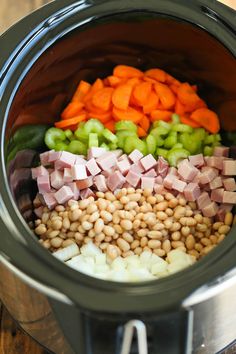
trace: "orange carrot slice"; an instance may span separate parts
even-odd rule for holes
[[[127,110],[121,110],[115,107],[114,107],[112,112],[113,114],[113,116],[116,121],[123,120],[130,120],[137,124],[142,119],[143,115],[141,112],[129,106]]]
[[[198,109],[191,114],[190,119],[198,123],[207,130],[213,134],[215,134],[219,132],[220,128],[219,119],[216,113],[206,108],[201,108],[199,109]]]
[[[170,120],[173,113],[174,112],[169,111],[165,110],[167,111],[156,110],[152,112],[151,113],[151,121],[153,122],[157,120],[161,120],[168,121]]]
[[[185,107],[177,98],[175,106],[175,113],[181,116],[182,116],[184,115],[186,111],[185,112]]]
[[[83,102],[85,102],[91,99],[95,93],[104,88],[104,85],[102,80],[98,78],[93,84],[91,88],[85,96],[84,95]]]
[[[115,121],[111,120],[110,120],[103,125],[112,132],[114,133],[115,131]]]
[[[91,83],[90,85],[88,82],[81,80],[71,100],[72,102],[77,101],[81,101],[84,97],[89,91],[91,87]]]
[[[200,99],[198,95],[196,93],[188,83],[183,83],[179,86],[178,91],[178,98],[181,103],[185,105],[187,105],[194,106]]]
[[[166,80],[166,74],[163,70],[156,68],[155,69],[151,69],[147,70],[144,74],[145,74],[145,76],[149,77],[159,82],[160,82],[164,83]]]
[[[61,118],[64,119],[69,119],[74,117],[80,113],[84,106],[85,105],[81,102],[79,102],[73,101],[75,102],[70,102],[67,106],[63,111],[61,114]]]
[[[144,137],[148,134],[147,133],[142,127],[138,126],[138,136],[140,137]]]
[[[154,86],[156,92],[162,104],[166,110],[168,110],[174,106],[176,101],[175,95],[173,93],[167,85],[160,83],[156,83]]]
[[[181,116],[180,119],[181,123],[191,126],[193,128],[198,128],[202,126],[198,123],[187,117],[183,116]]]
[[[130,85],[133,89],[134,87],[142,82],[139,78],[135,77],[134,78],[128,79],[126,82],[126,84]]]
[[[128,78],[139,77],[143,77],[143,72],[138,69],[135,68],[131,66],[123,65],[118,65],[114,68],[113,73],[113,75],[122,78]]]
[[[141,106],[142,106],[147,103],[149,97],[151,93],[152,88],[152,84],[149,82],[142,82],[134,87],[133,95],[137,103]]]
[[[112,118],[112,113],[110,112],[100,113],[92,111],[89,111],[88,114],[88,119],[94,118],[99,120],[100,122],[104,124],[105,123],[111,120]]]
[[[131,95],[132,91],[132,87],[130,85],[126,84],[121,84],[123,85],[119,85],[114,91],[112,97],[112,102],[115,107],[119,109],[125,110],[128,108]]]
[[[148,117],[144,115],[142,119],[141,119],[139,123],[140,127],[146,131],[147,132],[150,126],[150,122],[148,118],[146,118]]]
[[[196,104],[191,104],[185,105],[185,110],[187,113],[191,113],[197,109],[202,108],[207,108],[207,106],[205,102],[201,99],[199,99],[199,100],[194,103]]]
[[[94,94],[92,98],[92,102],[94,106],[104,111],[108,111],[111,108],[112,96],[114,89],[110,87],[106,87],[94,93]]]
[[[61,128],[63,129],[68,127],[71,126],[75,125],[85,120],[86,120],[86,114],[82,114],[80,115],[69,119],[58,121],[60,122],[56,122],[55,125],[57,128]]]
[[[124,80],[116,76],[112,75],[107,77],[107,81],[108,81],[110,86],[115,87],[122,83],[123,81]]]
[[[159,99],[157,95],[154,91],[151,91],[150,95],[149,96],[148,100],[143,106],[143,111],[145,114],[149,114],[154,110],[156,110],[159,102]]]
[[[166,83],[169,85],[174,84],[172,85],[179,86],[181,85],[181,82],[180,81],[176,79],[172,76],[166,73]]]

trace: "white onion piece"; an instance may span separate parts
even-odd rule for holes
[[[53,253],[54,256],[58,259],[62,261],[66,261],[75,256],[79,254],[79,246],[78,248],[77,244],[74,243],[64,248]]]

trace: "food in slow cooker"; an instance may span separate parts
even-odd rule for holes
[[[31,226],[40,239],[40,243],[57,257],[73,268],[90,275],[108,280],[125,281],[137,281],[155,279],[171,274],[192,264],[207,254],[226,237],[235,221],[233,208],[236,203],[236,161],[230,157],[230,148],[221,145],[219,118],[198,95],[196,86],[180,82],[159,68],[145,71],[119,64],[106,79],[98,79],[92,84],[81,81],[68,106],[63,110],[60,121],[45,132],[45,143],[50,150],[40,153],[40,165],[32,169],[32,178],[37,181],[38,193],[34,201],[36,220]]]

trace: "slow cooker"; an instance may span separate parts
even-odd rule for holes
[[[108,74],[115,65],[121,63],[142,68],[161,67],[180,79],[197,83],[204,98],[219,115],[224,129],[236,130],[236,12],[212,0],[57,0],[49,4],[20,21],[0,38],[0,107],[1,141],[0,168],[0,298],[13,317],[23,329],[50,352],[61,354],[126,354],[131,353],[150,354],[217,353],[236,339],[236,294],[235,227],[219,246],[203,259],[187,269],[160,280],[138,283],[124,283],[108,282],[87,276],[68,267],[53,257],[40,245],[27,224],[32,218],[32,201],[34,194],[29,171],[39,151],[27,150],[27,136],[25,150],[9,164],[7,160],[7,144],[19,127],[25,124],[52,123],[69,100],[75,87],[80,79],[92,80],[96,77]]]

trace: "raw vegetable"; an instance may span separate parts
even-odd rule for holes
[[[52,127],[48,129],[45,135],[45,143],[48,147],[50,149],[55,149],[56,144],[60,142],[64,142],[66,139],[66,135],[64,131],[60,129]]]

